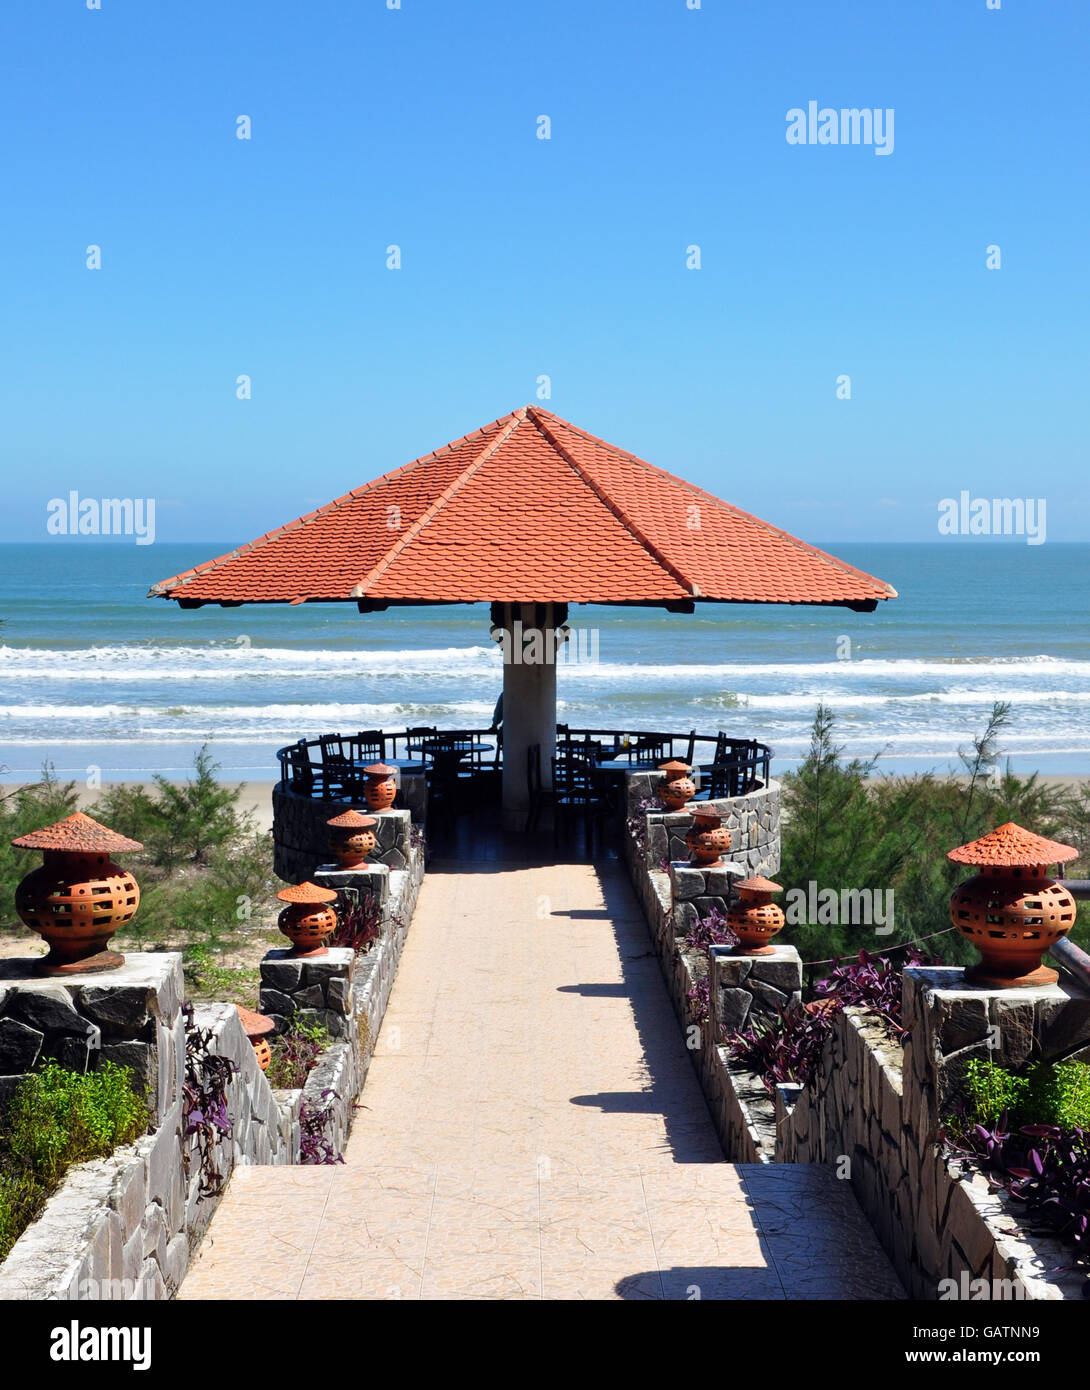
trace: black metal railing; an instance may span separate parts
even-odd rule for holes
[[[371,730],[351,735],[329,734],[301,740],[278,751],[282,786],[304,795],[336,799],[357,794],[364,764],[383,761],[396,763],[405,772],[418,771],[429,776],[449,771],[450,753],[460,754],[459,775],[467,777],[495,775],[502,766],[502,733],[491,729],[441,730],[428,727],[395,731]],[[615,771],[655,766],[674,757],[700,770],[700,798],[717,799],[742,795],[769,785],[772,749],[756,740],[734,738],[721,731],[715,735],[638,730],[573,728],[562,724],[557,726],[557,752],[586,750],[593,761],[609,763]]]

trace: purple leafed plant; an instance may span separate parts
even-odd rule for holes
[[[748,1029],[724,1033],[724,1043],[747,1069],[761,1074],[767,1091],[774,1093],[776,1082],[787,1081],[805,1084],[811,1079],[832,1026],[832,1018],[846,1007],[858,1007],[879,1018],[898,1042],[906,1037],[901,1014],[902,973],[888,959],[871,957],[862,949],[856,961],[836,965],[830,976],[814,984],[816,999],[810,1004],[756,1019]],[[912,951],[905,960],[908,965],[935,963]]]
[[[1026,1125],[1013,1134],[1006,1131],[1005,1118],[993,1128],[977,1124],[951,1143],[954,1155],[963,1161],[967,1169],[974,1165],[982,1168],[993,1190],[1002,1190],[1021,1208],[1020,1219],[1051,1232],[1075,1247],[1080,1268],[1090,1274],[1090,1133],[1081,1129],[1064,1130],[1052,1125]]]
[[[856,960],[836,965],[828,977],[815,983],[814,992],[819,998],[834,1000],[840,1008],[857,1006],[878,1017],[897,1040],[903,1042],[907,1035],[902,1023],[901,1006],[903,965],[899,970],[887,958],[871,956],[861,949]],[[905,954],[904,967],[937,963],[912,950]]]
[[[216,1149],[220,1138],[230,1134],[234,1125],[227,1111],[227,1088],[238,1069],[234,1062],[212,1050],[213,1032],[196,1026],[193,1005],[186,1003],[183,1007],[186,1046],[185,1071],[182,1094],[183,1106],[183,1135],[194,1142],[199,1161],[199,1200],[218,1195],[222,1190],[225,1176],[218,1172],[215,1160]],[[186,1144],[183,1148],[183,1163],[188,1177],[192,1153],[192,1148]]]
[[[321,1054],[329,1039],[322,1029],[301,1029],[289,1022],[287,1031],[274,1041],[272,1047],[272,1058],[266,1073],[269,1084],[275,1089],[298,1089],[305,1085],[307,1077],[316,1065]]]
[[[687,997],[689,1004],[690,1018],[695,1022],[702,1023],[708,1021],[710,1010],[710,976],[704,974],[696,983],[693,989],[687,992]]]
[[[345,890],[338,912],[337,928],[329,939],[329,945],[352,948],[357,954],[367,953],[381,933],[383,915],[381,906],[374,893]]]
[[[738,943],[738,938],[728,924],[725,914],[716,908],[712,908],[708,915],[696,921],[684,938],[684,946],[689,949],[700,949],[706,951],[713,945],[725,945],[734,948]]]
[[[632,813],[627,818],[627,826],[641,855],[646,854],[647,846],[647,828],[646,815],[666,810],[663,803],[656,796],[642,798],[635,803]]]
[[[829,1011],[813,1011],[797,1008],[791,1011],[780,1009],[777,1013],[760,1016],[746,1029],[732,1031],[724,1030],[724,1041],[734,1058],[748,1070],[760,1074],[768,1094],[774,1094],[777,1082],[808,1083],[833,1026]]]
[[[327,1133],[335,1092],[331,1087],[321,1093],[322,1105],[313,1105],[304,1098],[300,1110],[300,1127],[301,1133],[299,1157],[300,1164],[313,1165],[331,1165],[344,1162],[343,1155],[335,1151],[333,1144]]]

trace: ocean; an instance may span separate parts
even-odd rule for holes
[[[880,754],[880,769],[950,771],[996,700],[1010,701],[1014,711],[1001,745],[1017,771],[1090,775],[1090,545],[979,540],[927,544],[829,544],[825,549],[895,585],[901,595],[868,615],[838,609],[729,605],[700,605],[694,615],[588,606],[571,608],[572,656],[558,671],[559,718],[574,726],[732,733],[770,744],[781,772],[804,756],[818,699],[833,708],[838,738],[850,755]],[[449,728],[488,725],[502,681],[500,650],[490,641],[487,605],[406,609],[361,617],[353,604],[183,609],[145,596],[149,584],[231,548],[232,542],[136,545],[59,539],[51,543],[0,545],[0,776],[7,782],[34,779],[46,761],[64,778],[83,779],[96,768],[104,781],[185,775],[200,744],[208,741],[226,779],[269,780],[277,775],[276,749],[302,736],[422,723]]]

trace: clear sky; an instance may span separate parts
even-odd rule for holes
[[[809,539],[936,539],[937,501],[953,494],[1047,498],[1049,539],[1088,539],[1088,88],[1090,4],[1067,0],[827,0],[538,0],[353,0],[337,3],[152,0],[38,0],[2,9],[0,96],[0,433],[4,478],[0,539],[44,539],[47,501],[57,495],[156,497],[160,540],[247,539],[537,397],[539,376],[552,379],[546,408]],[[894,148],[787,143],[787,111],[817,106],[894,109]],[[239,375],[252,378],[252,399],[235,398]],[[101,270],[86,268],[88,246],[101,246]],[[386,268],[389,245],[401,247],[402,269]],[[990,245],[1000,246],[1001,270],[985,268]],[[836,398],[840,375],[851,376],[851,400]],[[238,116],[251,118],[252,139],[237,139]]]

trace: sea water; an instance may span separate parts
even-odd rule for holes
[[[879,766],[891,771],[949,771],[999,699],[1013,706],[1001,746],[1018,771],[1090,774],[1090,545],[1037,545],[983,539],[929,544],[829,544],[838,557],[891,583],[900,595],[867,615],[827,606],[699,605],[691,616],[656,609],[572,606],[570,653],[558,669],[559,719],[574,726],[731,733],[771,744],[780,771],[804,756],[819,699],[834,710],[838,740],[852,756],[881,755]],[[490,639],[488,605],[412,608],[360,616],[354,603],[180,610],[175,603],[145,597],[150,584],[230,549],[232,543],[131,545],[62,539],[52,543],[0,545],[0,764],[4,781],[33,779],[47,760],[64,777],[83,778],[96,767],[104,780],[184,775],[198,746],[208,741],[225,777],[257,780],[276,776],[275,749],[304,736],[424,723],[448,728],[488,726],[502,682],[502,653]]]

